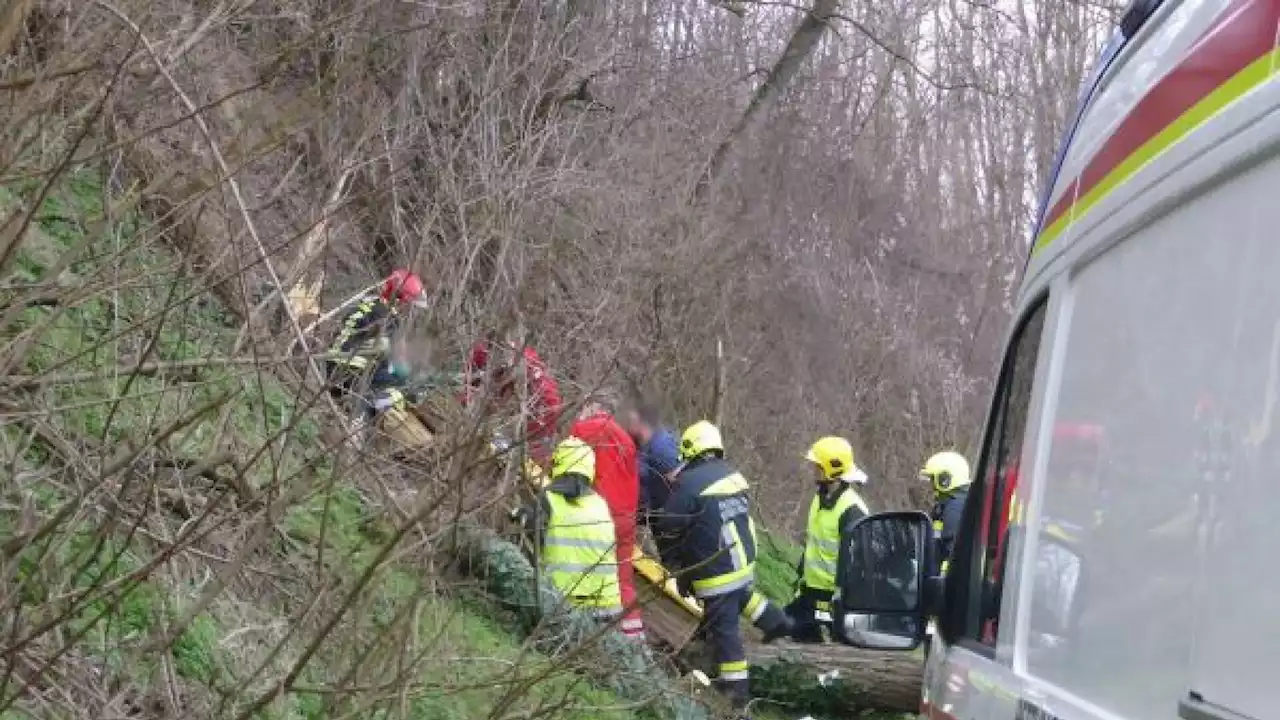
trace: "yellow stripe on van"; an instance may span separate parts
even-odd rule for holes
[[[1074,203],[1058,220],[1042,231],[1035,241],[1032,251],[1033,255],[1051,243],[1078,219],[1086,215],[1096,204],[1148,164],[1224,108],[1276,75],[1280,58],[1280,47],[1261,56],[1204,97],[1122,161],[1092,189]]]

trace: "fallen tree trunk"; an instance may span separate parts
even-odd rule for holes
[[[683,690],[656,665],[650,652],[609,631],[594,638],[600,626],[577,613],[566,613],[556,592],[544,583],[536,582],[536,572],[521,549],[478,526],[459,526],[457,555],[465,571],[482,580],[488,593],[515,616],[519,632],[534,639],[534,644],[554,658],[575,652],[589,641],[596,644],[580,665],[597,667],[592,676],[628,700],[653,699],[660,692],[665,699],[664,715],[671,717],[707,717],[697,701],[679,695]],[[868,708],[907,711],[918,709],[922,672],[921,652],[872,652],[835,644],[759,643],[759,632],[743,623],[752,670],[752,692],[755,697],[808,713],[834,717],[851,717]],[[651,605],[646,603],[646,628],[656,639],[669,631]],[[694,642],[683,655],[697,665],[696,658],[708,654],[702,643]],[[684,613],[684,618],[671,618],[682,636],[697,619]],[[657,593],[647,585],[639,595],[652,598]]]
[[[914,712],[919,706],[923,673],[922,652],[875,652],[834,644],[817,645],[780,642],[773,645],[749,645],[748,654],[752,666],[752,695],[790,706],[799,707],[808,712],[836,717],[856,715],[859,710],[869,708]]]

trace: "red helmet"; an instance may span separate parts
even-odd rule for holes
[[[393,300],[402,303],[411,303],[420,307],[425,305],[426,297],[424,286],[420,277],[406,269],[401,268],[393,271],[384,281],[380,295],[383,300],[389,302]]]

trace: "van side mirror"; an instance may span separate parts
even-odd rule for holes
[[[833,601],[833,635],[843,643],[872,650],[911,650],[920,645],[924,638],[926,626],[926,575],[928,571],[931,522],[928,515],[913,511],[876,513],[860,520],[842,536],[837,569],[836,589]]]

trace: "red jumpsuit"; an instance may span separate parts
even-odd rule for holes
[[[606,500],[610,508],[615,528],[619,580],[623,604],[626,609],[621,624],[622,634],[638,639],[644,637],[644,626],[636,598],[632,560],[634,546],[639,487],[637,450],[632,439],[609,414],[601,413],[575,421],[570,430],[570,434],[588,443],[595,451],[596,472],[595,491]]]
[[[527,382],[527,397],[532,409],[524,429],[530,457],[543,466],[549,458],[562,405],[558,385],[533,347],[525,347],[522,352]],[[485,342],[477,342],[471,350],[469,371],[483,372],[488,368],[489,350]],[[497,379],[499,399],[510,399],[514,393],[514,383],[500,374]],[[483,384],[479,381],[473,381],[465,391],[463,402],[468,403]]]

